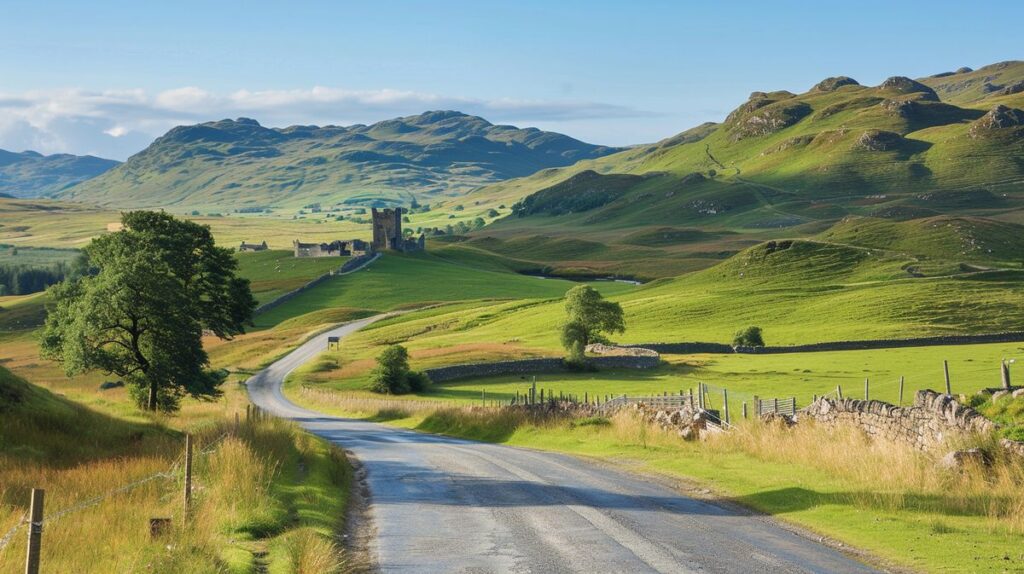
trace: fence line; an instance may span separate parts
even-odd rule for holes
[[[25,513],[0,539],[0,553],[6,548],[22,528],[27,525],[31,527],[29,548],[26,557],[26,572],[35,573],[39,571],[38,559],[41,545],[41,535],[44,525],[52,524],[67,515],[96,506],[108,499],[154,481],[176,479],[183,463],[191,463],[190,459],[211,454],[229,437],[237,432],[237,427],[232,431],[227,431],[211,441],[201,450],[192,455],[191,450],[181,454],[173,460],[167,470],[148,475],[104,492],[91,496],[50,514],[43,514],[42,508],[43,490],[33,489],[33,512],[37,512],[36,508],[37,498],[39,503],[38,511],[40,515],[38,520],[30,519],[30,513]],[[263,419],[263,413],[247,419],[247,423],[256,422]],[[186,434],[186,444],[191,440]],[[191,494],[186,491],[186,498]]]

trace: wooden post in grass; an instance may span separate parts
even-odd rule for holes
[[[185,439],[184,474],[184,487],[183,498],[184,516],[187,517],[190,509],[192,489],[192,467],[193,449],[192,438],[190,434],[186,434]]]
[[[234,420],[234,434],[237,435],[239,431],[240,417],[239,413],[236,410]]]
[[[903,399],[904,395],[904,376],[901,376],[899,382],[899,405],[897,406],[902,406]]]
[[[946,394],[952,396],[951,388],[950,373],[949,375],[948,360],[943,361],[944,374],[946,389]]]
[[[44,504],[44,495],[45,493],[43,489],[32,489],[31,493],[28,532],[28,538],[26,559],[25,574],[38,574],[40,568],[42,527]]]
[[[1005,390],[1009,390],[1012,388],[1009,369],[1009,364],[1005,358],[1001,362],[1001,376],[1002,386]]]
[[[775,413],[777,413],[779,412],[778,403],[778,399],[776,396],[773,400],[773,408]]]
[[[864,390],[864,399],[865,401],[869,401],[869,379],[865,377]]]
[[[723,389],[723,406],[725,419],[725,423],[728,425],[730,422],[729,407],[728,400],[728,396],[727,389]]]
[[[837,385],[837,390],[836,388],[838,400],[842,400],[843,399],[842,388],[841,390],[841,385]]]

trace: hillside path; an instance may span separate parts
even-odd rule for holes
[[[328,336],[344,337],[387,315],[380,315],[339,326],[315,337],[247,381],[251,400],[257,405],[351,451],[365,467],[370,494],[369,513],[376,535],[369,548],[381,571],[431,573],[581,572],[864,573],[876,571],[784,528],[767,518],[685,496],[665,485],[570,456],[420,433],[363,421],[328,416],[296,406],[282,395],[281,385],[287,374],[325,349]]]

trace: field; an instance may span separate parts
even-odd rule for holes
[[[291,250],[269,250],[269,251],[237,253],[239,263],[238,274],[250,280],[250,287],[258,303],[265,303],[302,286],[314,279],[331,271],[339,269],[348,258],[295,258]]]
[[[428,253],[415,254],[389,254],[358,272],[330,280],[257,317],[257,326],[264,327],[317,310],[338,307],[360,308],[381,311],[393,310],[404,306],[474,299],[551,298],[560,297],[573,285],[569,281],[544,279],[449,262]],[[634,287],[623,283],[600,282],[600,289],[610,293],[626,291]]]

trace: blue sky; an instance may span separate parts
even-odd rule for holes
[[[175,124],[247,115],[266,125],[365,123],[437,108],[455,108],[499,122],[556,130],[595,143],[622,145],[656,141],[705,121],[719,121],[756,89],[803,91],[826,76],[848,75],[865,84],[877,84],[890,75],[918,76],[1023,57],[1017,26],[1024,14],[1022,2],[870,1],[852,2],[514,1],[234,2],[230,1],[94,2],[4,0],[0,7],[0,149],[98,154],[123,160]]]

